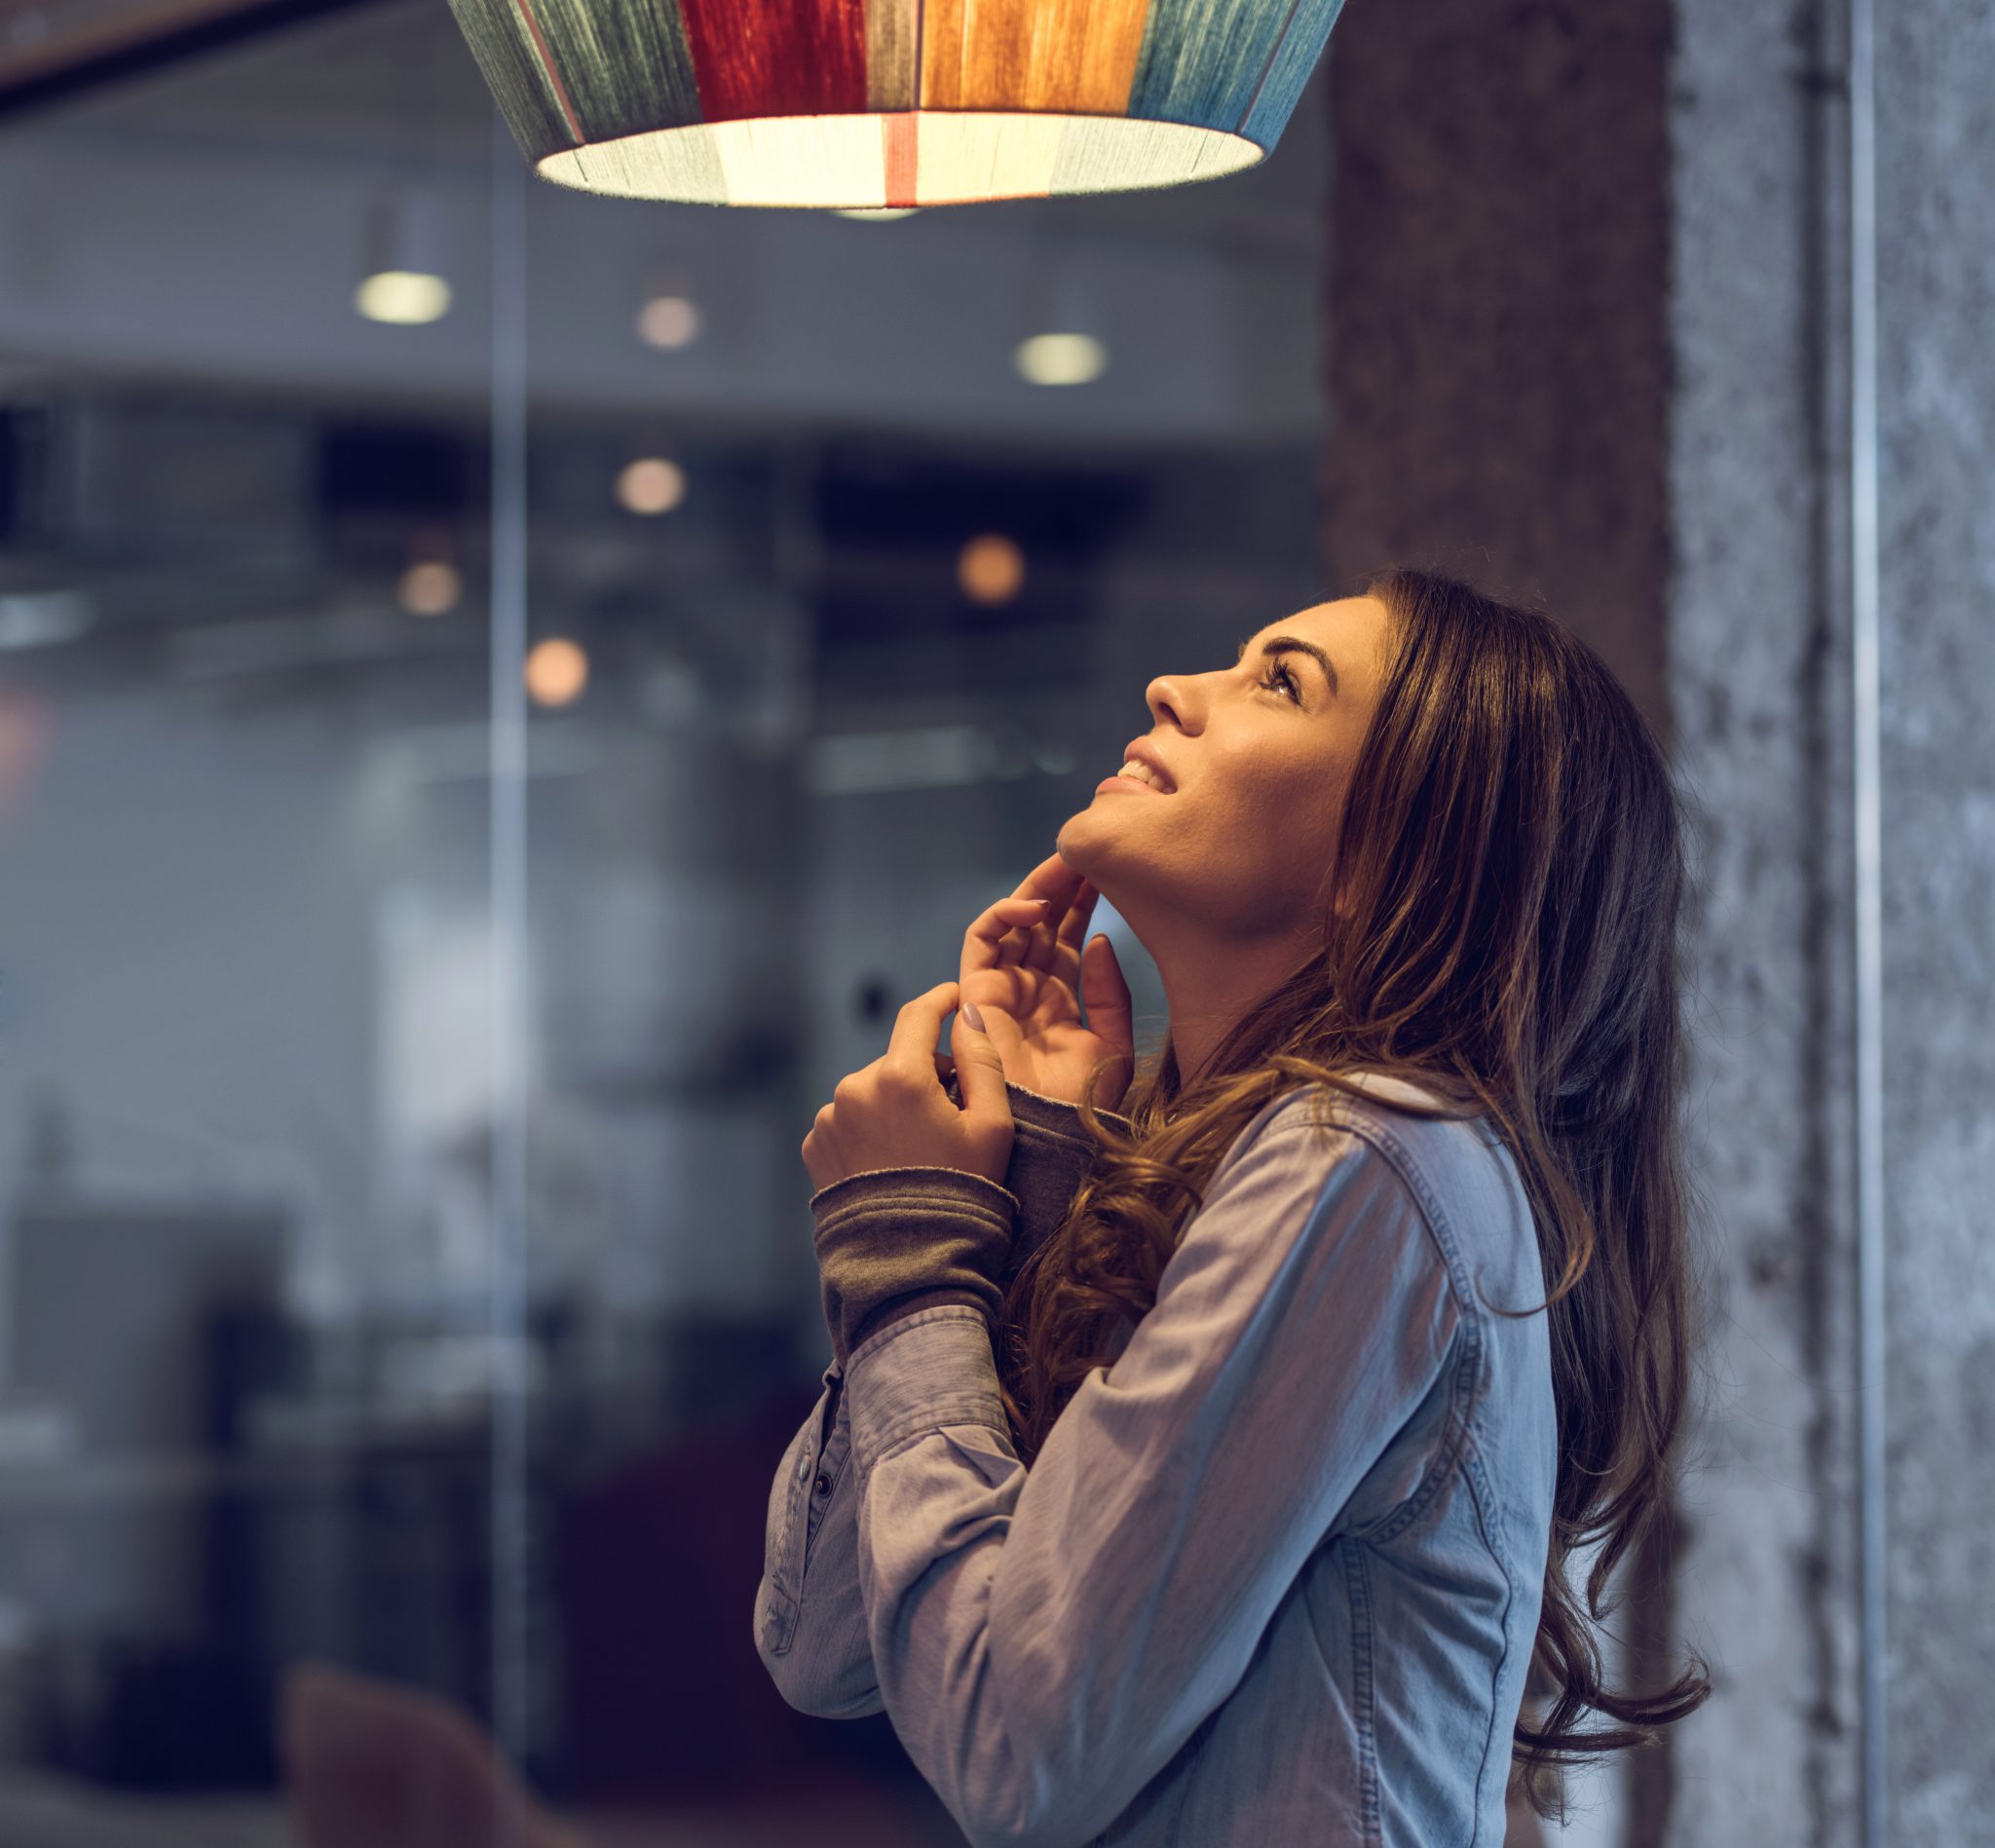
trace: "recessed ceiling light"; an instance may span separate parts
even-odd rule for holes
[[[662,294],[647,300],[639,312],[638,330],[641,339],[650,346],[662,349],[678,349],[690,345],[699,334],[701,321],[697,306],[690,299],[682,295]]]
[[[451,288],[442,277],[419,272],[387,270],[364,277],[356,293],[356,308],[365,318],[381,323],[419,324],[436,321],[449,311]]]
[[[959,558],[958,575],[960,587],[971,600],[987,605],[999,605],[1014,599],[1022,585],[1025,570],[1022,551],[1014,541],[1002,534],[989,533],[973,537],[963,545]]]
[[[683,470],[672,461],[659,457],[646,457],[631,461],[620,473],[617,486],[618,502],[628,511],[643,515],[655,515],[669,511],[680,504],[686,492],[686,477]]]
[[[540,642],[527,654],[522,674],[528,694],[538,704],[558,706],[572,703],[581,694],[588,681],[589,665],[585,650],[566,637],[552,637]]]
[[[413,564],[402,574],[397,585],[397,601],[407,614],[423,617],[441,615],[456,607],[461,598],[462,583],[458,570],[447,562],[429,560]]]
[[[1049,332],[1034,335],[1021,342],[1015,353],[1015,366],[1022,377],[1035,384],[1052,386],[1085,384],[1100,376],[1108,364],[1108,350],[1104,342],[1089,334]]]

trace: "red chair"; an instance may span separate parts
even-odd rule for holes
[[[279,1747],[301,1848],[591,1848],[587,1836],[552,1818],[520,1783],[475,1721],[457,1707],[435,1696],[321,1663],[304,1663],[286,1672],[280,1702]]]

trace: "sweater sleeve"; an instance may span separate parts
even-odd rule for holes
[[[1459,1309],[1420,1205],[1391,1161],[1360,1134],[1276,1112],[1249,1127],[1227,1155],[1161,1275],[1156,1302],[1113,1364],[1087,1374],[1028,1472],[1007,1435],[986,1331],[964,1308],[939,1305],[886,1327],[852,1353],[847,1374],[861,1597],[881,1694],[901,1744],[972,1843],[1069,1848],[1109,1827],[1240,1681],[1268,1621],[1311,1552],[1337,1529],[1353,1491],[1458,1352]]]
[[[909,1166],[861,1172],[821,1188],[810,1200],[825,1316],[836,1361],[843,1372],[854,1347],[893,1320],[946,1302],[979,1306],[995,1336],[999,1325],[1005,1286],[1026,1255],[1056,1228],[1094,1155],[1076,1108],[1007,1083],[1015,1132],[1005,1187],[961,1170]],[[1018,1249],[1018,1223],[1029,1226],[1029,1241]]]
[[[835,1356],[823,1376],[824,1391],[784,1453],[772,1485],[765,1534],[765,1568],[754,1608],[757,1649],[787,1702],[801,1711],[827,1717],[857,1717],[882,1711],[859,1590],[856,1552],[856,1495],[849,1466],[850,1427],[842,1362]],[[1055,1230],[1093,1163],[1094,1149],[1075,1106],[1007,1083],[1016,1131],[1003,1189],[1016,1201],[1010,1244],[1000,1281]],[[923,1308],[951,1301],[984,1310],[977,1293],[943,1289],[914,1292],[882,1304],[859,1332],[859,1340]],[[1103,1112],[1126,1132],[1129,1118]]]

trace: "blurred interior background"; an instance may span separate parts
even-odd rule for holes
[[[1719,1697],[1664,1748],[1572,1781],[1566,1843],[1855,1841],[1859,1657],[1850,1034],[1848,245],[1841,4],[1754,19],[1710,0],[1505,8],[1355,0],[1273,158],[1240,176],[1171,191],[862,216],[603,201],[525,178],[444,0],[45,0],[0,6],[0,1831],[9,1848],[487,1840],[491,1791],[519,1776],[546,1842],[959,1841],[882,1716],[831,1723],[787,1709],[750,1641],[769,1478],[827,1362],[799,1144],[838,1077],[878,1056],[899,1004],[951,973],[968,917],[1016,884],[1142,730],[1152,674],[1227,662],[1240,637],[1397,559],[1440,564],[1548,604],[1602,652],[1672,739],[1702,818],[1696,1099],[1716,1342],[1678,1526],[1637,1565],[1612,1647],[1637,1678],[1687,1641],[1719,1657]],[[1987,1090],[1995,769],[1971,691],[1990,687],[1990,279],[1989,24],[1969,5],[1908,0],[1882,40],[1890,1166],[1892,1171],[1895,1840],[1995,1840],[1987,1692],[1939,1619],[1987,1603],[1989,1495],[1952,1466],[1995,1418],[1995,1276],[1967,1201],[1995,1178]],[[445,1792],[415,1834],[339,1808],[343,1772],[424,1751]],[[496,685],[525,687],[524,836],[494,835],[491,731]],[[524,378],[495,346],[494,261],[526,272]],[[1148,960],[1105,903],[1148,1048],[1165,1024]],[[525,637],[494,628],[493,558],[524,555]],[[525,1182],[516,1263],[493,1206],[508,1160]],[[524,521],[493,465],[524,419]]]

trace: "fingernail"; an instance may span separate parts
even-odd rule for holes
[[[985,1031],[981,1015],[973,1003],[963,1002],[960,1011],[972,1030],[981,1033]]]

